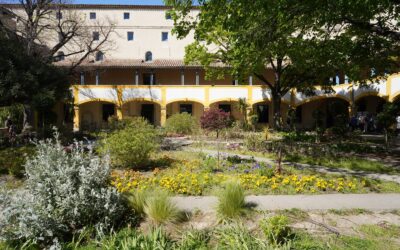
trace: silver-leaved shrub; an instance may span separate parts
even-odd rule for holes
[[[120,221],[126,210],[123,199],[115,189],[109,185],[110,171],[108,158],[96,157],[90,149],[87,153],[81,143],[75,143],[73,148],[66,150],[61,144],[55,132],[55,138],[37,142],[37,155],[28,159],[25,166],[27,178],[25,189],[16,191],[13,195],[5,194],[0,198],[1,203],[0,208],[0,240],[23,242],[28,241],[43,245],[55,245],[70,238],[73,234],[86,227],[94,227],[102,231],[110,229]]]

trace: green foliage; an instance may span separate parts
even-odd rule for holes
[[[186,135],[191,134],[198,132],[199,127],[199,123],[196,118],[191,115],[187,113],[178,113],[180,114],[175,114],[168,118],[165,125],[165,129],[167,133],[176,134],[182,134]]]
[[[224,187],[224,188],[219,191],[218,197],[218,201],[217,212],[220,217],[225,218],[236,218],[244,213],[245,205],[246,205],[245,200],[245,195],[243,189],[238,182],[227,182]]]
[[[0,174],[9,174],[15,177],[19,178],[23,178],[25,170],[24,166],[27,157],[33,156],[35,152],[35,147],[31,146],[25,146],[21,147],[14,147],[2,149],[0,151]]]
[[[129,193],[128,198],[130,206],[132,207],[135,213],[141,216],[144,216],[145,214],[144,209],[146,202],[146,200],[149,194],[150,193],[145,190],[136,190]]]
[[[246,250],[250,249],[255,250],[262,250],[271,249],[266,241],[261,240],[255,237],[242,225],[238,223],[231,223],[230,225],[226,225],[217,229],[215,232],[215,236],[217,240],[217,249],[225,250],[229,250],[233,249],[238,250]]]
[[[36,145],[37,153],[28,159],[25,165],[27,179],[24,191],[13,194],[0,195],[0,204],[4,208],[0,217],[0,238],[9,241],[15,241],[19,243],[28,242],[36,243],[42,246],[49,246],[58,247],[60,243],[68,240],[81,229],[92,226],[101,232],[119,225],[125,214],[126,208],[124,201],[116,189],[109,185],[110,171],[108,159],[96,157],[91,151],[87,152],[81,143],[76,143],[69,153],[60,143],[57,132],[55,138],[41,141]]]
[[[286,216],[282,215],[277,215],[261,221],[260,225],[266,237],[268,238],[269,242],[275,245],[280,245],[285,243],[289,241],[289,240],[292,236],[291,228],[289,226],[289,220]]]
[[[158,228],[152,229],[148,235],[144,235],[135,229],[127,228],[122,230],[117,233],[110,236],[102,239],[99,244],[94,245],[92,249],[98,249],[96,245],[100,245],[101,249],[117,250],[128,250],[132,249],[151,250],[163,250],[172,249],[173,245],[173,241],[168,236],[162,228]],[[90,250],[92,246],[89,245],[88,247]]]
[[[28,104],[38,109],[43,110],[53,106],[55,102],[68,96],[70,84],[67,74],[64,68],[55,66],[49,61],[44,61],[41,57],[27,55],[23,42],[24,40],[12,35],[6,35],[3,28],[0,31],[0,62],[0,106],[8,106],[18,104]]]
[[[113,166],[117,167],[136,168],[145,166],[149,160],[150,154],[154,152],[159,148],[159,144],[161,140],[160,135],[154,127],[147,122],[144,118],[138,117],[125,122],[121,129],[118,129],[106,136],[103,140],[99,148],[99,152],[103,155],[109,155]]]
[[[146,198],[145,204],[143,208],[144,212],[149,220],[153,223],[157,225],[172,223],[179,219],[180,213],[179,209],[176,206],[172,201],[171,198],[167,192],[159,190],[155,190],[150,196]]]
[[[211,237],[208,231],[201,230],[191,230],[184,233],[183,233],[181,241],[177,244],[176,249],[177,250],[205,250],[210,249],[208,245]]]
[[[244,144],[247,149],[253,151],[264,151],[265,149],[265,138],[264,138],[258,134],[254,133],[250,134],[248,134],[245,138]]]
[[[14,106],[0,107],[0,127],[3,127],[8,116],[9,117],[10,115],[12,122],[13,120],[13,124],[17,126],[17,129],[20,129],[21,124],[22,126],[23,118],[23,106],[21,105],[12,105]],[[19,128],[18,126],[19,124]]]

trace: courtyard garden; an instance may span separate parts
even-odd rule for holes
[[[192,126],[198,123],[188,114],[171,117],[166,128],[155,128],[142,118],[132,118],[119,121],[111,119],[109,129],[79,136],[81,141],[64,136],[55,129],[52,137],[1,149],[0,244],[1,249],[227,249],[399,249],[400,217],[398,210],[337,209],[316,211],[309,211],[296,209],[267,211],[248,201],[246,196],[279,195],[369,194],[400,193],[400,182],[383,179],[381,175],[398,176],[398,169],[393,164],[395,157],[389,158],[384,142],[369,141],[355,134],[350,138],[338,138],[324,133],[316,144],[314,132],[276,132],[266,129],[245,129],[232,124],[229,117],[219,111],[210,111],[209,117],[198,126]],[[200,209],[185,209],[185,197],[200,197],[216,199],[215,205]]]

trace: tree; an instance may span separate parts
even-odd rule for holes
[[[385,137],[385,141],[387,148],[389,145],[389,135],[391,131],[395,126],[397,123],[397,117],[400,113],[400,106],[396,103],[386,103],[383,108],[383,111],[377,115],[377,117],[378,125],[382,127],[384,131]]]
[[[219,133],[221,130],[230,126],[232,122],[231,120],[230,113],[224,111],[216,108],[212,108],[210,109],[205,111],[201,117],[200,119],[201,127],[204,129],[211,131],[215,131],[217,139],[219,138]],[[217,162],[218,166],[217,166],[219,169],[220,149],[220,143],[217,143]]]
[[[377,1],[375,0],[338,0],[334,1],[318,0],[306,0],[304,1],[296,1],[297,8],[301,9],[302,11],[313,24],[314,28],[324,31],[318,35],[325,35],[328,29],[321,29],[321,27],[332,27],[330,30],[332,36],[350,46],[347,51],[347,60],[343,61],[347,70],[346,74],[351,81],[360,81],[364,84],[369,80],[391,73],[398,73],[399,62],[398,52],[400,48],[400,2],[396,0]],[[334,49],[340,53],[341,47]]]
[[[66,0],[19,0],[17,4],[3,5],[12,16],[18,20],[15,28],[0,20],[0,29],[17,40],[19,45],[24,49],[26,56],[34,57],[45,64],[51,64],[65,58],[65,60],[62,64],[65,68],[68,75],[72,76],[75,70],[82,62],[95,53],[100,50],[103,52],[111,48],[112,44],[109,39],[114,30],[114,25],[109,19],[104,22],[97,21],[90,24],[86,23],[84,15],[76,12],[68,5]],[[29,127],[32,120],[32,113],[31,109],[33,100],[29,96],[21,103],[25,106],[24,128]],[[93,37],[93,30],[99,33],[98,40]],[[39,91],[33,93],[40,92],[42,81],[38,81],[37,90]]]
[[[329,77],[336,75],[344,55],[336,53],[333,46],[336,42],[328,35],[315,39],[309,32],[313,26],[292,1],[286,0],[278,1],[268,0],[257,0],[253,1],[239,0],[226,1],[214,0],[199,0],[199,13],[189,11],[193,6],[193,0],[166,0],[165,2],[173,6],[172,14],[175,24],[174,32],[180,39],[194,32],[195,42],[186,47],[185,63],[192,63],[204,65],[207,78],[218,78],[228,74],[235,76],[242,82],[250,75],[254,75],[264,84],[268,87],[272,98],[274,118],[274,128],[282,127],[281,100],[293,87],[307,94],[312,94],[316,84],[323,85],[325,90],[329,91],[330,82]]]
[[[52,107],[57,100],[65,99],[69,91],[69,81],[67,73],[65,69],[59,68],[51,64],[46,63],[34,56],[27,55],[19,40],[12,36],[8,36],[0,30],[0,106],[13,106],[19,104],[27,105],[39,110],[45,110]],[[24,116],[25,120],[29,120],[32,115],[29,108],[25,106],[24,111]]]

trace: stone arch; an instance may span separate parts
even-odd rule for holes
[[[110,101],[98,100],[91,100],[83,102],[78,105],[79,109],[79,120],[80,122],[79,127],[84,130],[98,130],[108,126],[108,118],[117,114],[116,110],[116,106],[117,106],[114,102]]]
[[[204,104],[199,101],[195,100],[185,99],[178,99],[180,100],[175,100],[169,101],[166,105],[166,109],[167,119],[174,114],[186,112],[192,114],[196,119],[200,120],[200,118],[203,114],[205,106]]]

